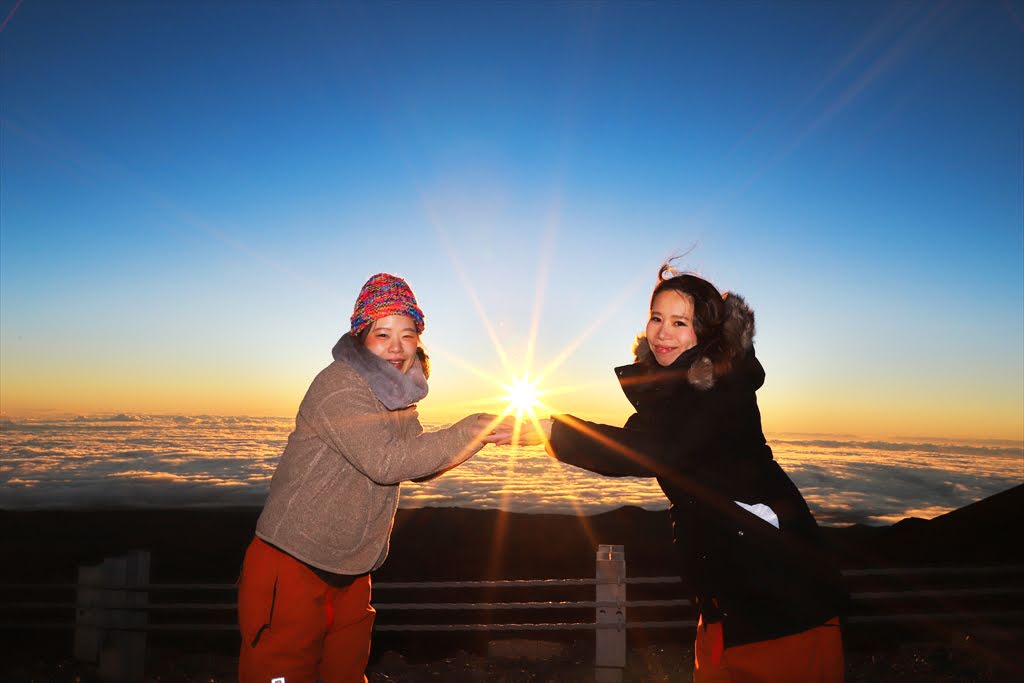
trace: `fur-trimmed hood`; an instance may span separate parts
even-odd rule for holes
[[[707,348],[698,342],[698,346],[693,350],[697,357],[691,360],[689,352],[683,354],[677,362],[685,366],[679,368],[679,372],[685,372],[687,381],[696,388],[706,390],[713,386],[718,378],[728,373],[740,361],[752,351],[755,332],[755,322],[754,313],[741,295],[726,292],[723,296],[725,307],[725,317],[722,327],[722,344],[714,354],[708,352]],[[650,365],[657,364],[644,332],[637,336],[633,346],[633,350],[636,362]]]

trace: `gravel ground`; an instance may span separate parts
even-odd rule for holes
[[[485,656],[461,651],[434,662],[410,662],[396,652],[386,652],[375,661],[368,672],[369,683],[538,683],[542,682],[588,683],[593,681],[592,650],[581,646],[555,646],[552,652],[544,652],[542,643],[539,652],[512,652],[505,656]],[[1021,679],[1019,670],[1011,672],[1008,667],[1020,665],[1017,644],[1002,655],[968,644],[905,644],[885,649],[850,653],[847,657],[847,683],[1001,683]],[[236,658],[222,655],[183,655],[157,651],[152,652],[146,678],[150,683],[236,683]],[[652,645],[631,651],[624,677],[625,683],[683,683],[692,681],[692,648],[678,645]],[[96,668],[67,660],[51,661],[25,652],[23,657],[8,656],[0,679],[5,683],[99,683]]]

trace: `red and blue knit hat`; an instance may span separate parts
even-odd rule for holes
[[[394,315],[406,315],[414,320],[418,333],[422,333],[424,329],[424,316],[409,285],[402,278],[386,273],[379,273],[369,278],[360,291],[351,318],[351,334],[356,335],[377,319]]]

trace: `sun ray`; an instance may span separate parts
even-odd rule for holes
[[[8,23],[17,11],[22,4],[23,0],[18,0],[17,2],[0,25],[0,34],[5,29]]]
[[[607,388],[607,384],[603,382],[591,382],[582,384],[568,385],[561,385],[545,389],[539,394],[545,396],[556,396],[570,394],[584,391]]]
[[[451,244],[447,235],[437,222],[434,222],[435,229],[457,275],[470,298],[474,308],[486,331],[506,373],[513,374],[513,366],[498,336],[497,332],[486,313],[477,293],[457,254]]]
[[[537,372],[534,365],[553,248],[548,240],[538,255],[538,267],[531,318],[521,367],[515,367],[471,280],[440,221],[432,220],[439,239],[480,320],[499,359],[505,380],[473,366],[454,356],[449,359],[483,380],[494,384],[509,392],[493,402],[505,401],[504,407],[484,431],[491,429],[509,416],[513,417],[513,441],[517,442],[527,421],[535,430],[540,428],[537,410],[555,411],[539,397],[569,393],[579,388],[566,386],[550,389],[541,387],[562,365],[622,307],[647,278],[643,278],[618,293],[596,318]],[[661,450],[644,452],[632,448],[572,417],[562,417],[567,425],[586,434],[596,443],[639,464],[638,470],[644,469],[692,495],[704,498],[705,502],[736,514],[735,506],[657,460]],[[491,575],[496,575],[504,558],[508,521],[508,499],[514,495],[515,488],[504,485],[501,490],[499,512],[491,549]],[[817,132],[814,128],[823,126],[872,83],[873,72],[856,81],[811,127],[807,134]],[[593,530],[577,499],[571,496],[570,501],[588,538],[594,543]],[[506,481],[515,478],[516,460],[514,455],[506,461]],[[571,483],[569,471],[559,469],[560,477]],[[793,146],[799,146],[803,139],[798,138]],[[433,212],[425,200],[428,214]],[[553,236],[553,225],[547,236]],[[783,156],[792,150],[783,149]],[[509,454],[516,454],[515,446]]]
[[[460,409],[480,409],[488,412],[501,411],[507,404],[507,399],[505,394],[492,396],[455,401],[446,401],[445,406],[448,410]]]
[[[232,236],[227,225],[213,223],[169,196],[133,168],[105,157],[86,146],[56,137],[51,133],[47,135],[19,126],[8,119],[4,121],[5,130],[13,133],[45,154],[49,162],[76,178],[102,179],[146,202],[156,211],[169,216],[171,220],[163,221],[163,230],[176,237],[192,236],[182,228],[188,228],[237,252],[266,268],[317,294],[334,297],[338,294],[332,286],[306,273],[303,269],[290,267],[284,261],[274,258],[265,250],[260,250]],[[18,2],[5,21],[9,21],[22,2]]]
[[[497,579],[503,576],[504,543],[508,525],[508,513],[505,508],[504,499],[497,511],[497,520],[492,538],[487,573],[484,578],[490,580]],[[495,589],[490,588],[486,594],[489,602],[496,602],[493,596],[497,593]]]
[[[780,539],[773,533],[774,527],[765,524],[755,516],[750,515],[713,487],[685,474],[676,467],[653,456],[642,452],[592,429],[584,422],[570,415],[564,415],[559,419],[570,427],[589,437],[597,443],[633,461],[648,473],[642,476],[656,476],[660,482],[682,491],[714,509],[725,518],[738,525],[752,538],[761,538],[778,546],[785,546],[785,550],[807,567],[818,567],[813,560],[816,550],[805,542],[796,538]],[[826,569],[819,568],[811,571],[819,573],[822,581],[831,581]]]
[[[505,382],[484,370],[466,361],[461,357],[455,354],[448,353],[442,349],[431,347],[428,352],[432,355],[436,355],[442,357],[445,361],[450,363],[500,388],[505,388]]]
[[[569,501],[575,511],[575,515],[581,526],[586,536],[592,545],[596,547],[597,541],[588,517],[577,499],[574,495]],[[540,434],[543,441],[543,447],[547,450],[547,440],[539,420],[533,412],[530,412],[529,417],[533,427]],[[565,472],[559,468],[555,468],[559,476],[570,486],[571,481]]]
[[[549,376],[559,367],[588,339],[607,322],[609,318],[621,308],[630,297],[647,281],[648,277],[644,274],[643,278],[639,276],[629,286],[625,287],[588,327],[583,330],[575,339],[571,341],[542,369],[537,374],[538,381],[542,381]]]
[[[492,423],[492,427],[512,415],[512,441],[517,444],[527,424],[536,430],[541,429],[537,411],[556,412],[541,398],[579,391],[593,385],[547,387],[543,384],[588,339],[605,324],[630,299],[648,278],[643,277],[620,291],[589,326],[537,372],[536,357],[556,231],[557,221],[552,220],[538,255],[538,264],[531,317],[522,364],[517,368],[507,352],[495,326],[490,320],[479,295],[440,221],[431,216],[436,233],[487,334],[501,365],[502,378],[464,361],[461,356],[438,351],[438,355],[481,380],[499,387],[505,392],[504,396],[481,399],[476,403],[503,405],[500,413]],[[514,488],[503,487],[490,555],[490,570],[492,574],[498,570],[505,557],[508,519],[506,513]],[[596,544],[596,537],[580,500],[573,496],[569,500],[588,539]],[[506,480],[515,479],[517,445],[513,447],[506,464]],[[572,478],[568,472],[559,468],[559,475],[571,488]],[[433,213],[427,204],[427,214]]]
[[[540,260],[538,267],[537,281],[535,286],[533,308],[524,361],[524,372],[528,372],[533,364],[543,304],[553,251],[554,233],[554,224],[549,224],[549,228],[545,235],[544,241],[539,250]]]

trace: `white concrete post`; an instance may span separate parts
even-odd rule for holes
[[[99,675],[102,681],[112,683],[141,683],[144,678],[146,647],[146,632],[138,627],[144,627],[148,621],[146,610],[148,593],[132,588],[149,584],[150,554],[146,551],[133,551],[121,556],[105,560],[102,566],[105,574],[104,581],[107,585],[125,587],[120,590],[105,590],[105,603],[116,608],[106,610],[105,631],[100,650],[99,665]]]
[[[144,608],[148,603],[147,593],[130,588],[149,584],[150,557],[147,551],[135,551],[119,557],[108,558],[96,566],[79,566],[74,645],[75,660],[98,663],[100,680],[112,683],[134,683],[143,681],[146,644],[146,632],[139,629],[149,622]]]
[[[607,545],[601,544],[596,554],[596,602],[601,603],[614,603],[614,606],[597,606],[596,611],[596,625],[595,678],[596,683],[621,683],[626,662],[626,588],[625,579],[626,575],[624,547],[620,545]]]
[[[75,660],[93,663],[98,662],[101,640],[100,617],[101,610],[99,605],[101,592],[98,586],[102,585],[101,565],[79,566],[78,573],[76,603],[76,615],[73,652]]]

